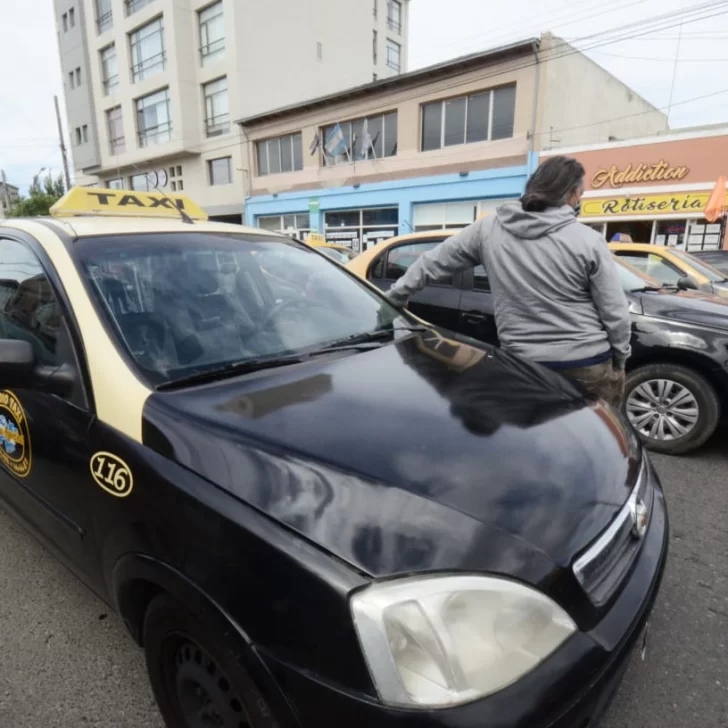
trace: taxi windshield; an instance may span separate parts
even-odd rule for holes
[[[76,244],[78,261],[95,302],[113,335],[152,385],[161,386],[218,370],[230,365],[309,352],[372,333],[392,330],[403,315],[377,294],[325,258],[300,243],[262,236],[206,232],[164,233],[79,238]]]
[[[617,265],[621,285],[625,292],[634,292],[644,290],[650,288],[659,289],[663,287],[663,284],[643,273],[622,259],[615,256],[614,259]]]
[[[708,264],[701,261],[689,253],[671,247],[671,253],[706,277],[709,281],[717,283],[726,281],[726,277],[719,271]]]

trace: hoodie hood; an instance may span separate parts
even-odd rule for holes
[[[570,206],[552,207],[540,212],[524,211],[520,202],[506,203],[497,209],[496,216],[497,221],[508,233],[514,237],[527,240],[538,239],[555,231],[577,222],[575,210]]]

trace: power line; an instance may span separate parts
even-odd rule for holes
[[[517,32],[520,38],[528,35],[527,28],[540,29],[543,24],[548,23],[550,27],[563,27],[577,22],[589,20],[612,10],[602,10],[593,14],[588,14],[574,18],[574,13],[570,10],[563,13],[564,7],[561,13],[547,12],[538,18],[535,23],[532,18],[526,28],[521,20],[491,30],[485,34],[481,33],[463,38],[457,41],[440,44],[430,44],[428,48],[447,48],[458,46],[468,45],[468,41],[480,39],[484,41],[498,38],[502,43],[508,36],[505,29],[512,28],[511,35]],[[590,12],[603,6],[603,0],[589,0],[595,3],[590,9],[582,6],[578,12],[586,10]],[[630,0],[626,5],[617,7],[614,11],[645,2],[648,0]],[[560,23],[557,19],[563,14],[564,18],[572,17],[571,21]]]

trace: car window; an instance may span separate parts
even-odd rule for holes
[[[617,255],[646,275],[660,282],[672,285],[677,283],[680,279],[684,277],[684,272],[657,254],[644,252],[621,252],[617,251]]]
[[[380,277],[386,280],[395,281],[402,277],[410,267],[418,260],[420,256],[441,244],[446,238],[406,244],[391,247],[386,252],[377,262],[372,270],[372,277]],[[451,286],[453,281],[451,277],[447,279],[430,285]]]
[[[112,335],[147,380],[156,385],[252,359],[308,352],[345,338],[391,327],[400,314],[386,300],[327,259],[301,243],[262,236],[200,232],[178,234],[157,233],[144,235],[100,236],[79,239],[75,245],[79,265],[96,304]]]
[[[321,247],[317,250],[328,257],[342,264],[345,264],[354,258],[356,254],[352,252],[328,247]]]
[[[702,262],[692,255],[684,251],[676,250],[670,251],[688,265],[695,269],[712,282],[722,282],[726,279],[722,273],[711,266],[709,261]]]
[[[33,252],[23,244],[0,238],[0,300],[2,304],[0,311],[0,338],[25,340],[32,344],[38,364],[56,366],[61,363],[57,355],[57,343],[61,320],[61,313],[49,281],[40,262]]]
[[[32,346],[37,364],[54,367],[66,364],[79,372],[79,364],[69,331],[50,281],[39,259],[29,248],[19,242],[0,238],[0,338],[28,341]],[[79,377],[76,385],[65,399],[84,409],[89,406],[84,385]]]
[[[477,265],[473,271],[473,289],[477,291],[490,292],[491,288],[486,271],[483,265]]]

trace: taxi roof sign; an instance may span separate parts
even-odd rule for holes
[[[52,217],[90,216],[183,219],[185,214],[191,220],[207,221],[208,215],[186,195],[109,189],[91,187],[73,187],[49,209]]]

